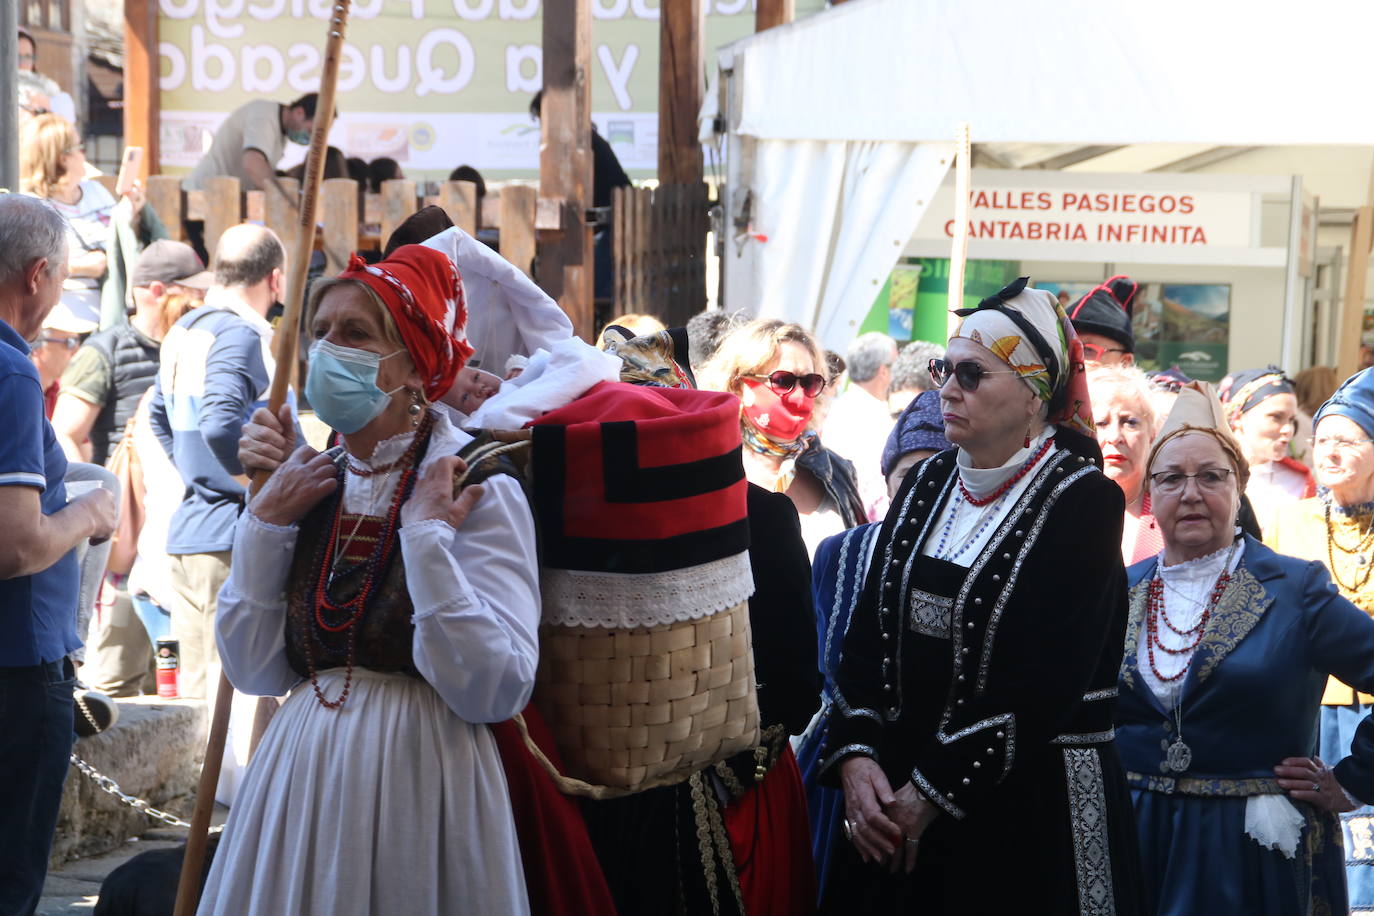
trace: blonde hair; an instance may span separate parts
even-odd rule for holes
[[[1095,366],[1087,370],[1086,379],[1089,387],[1090,399],[1094,405],[1106,404],[1110,399],[1105,396],[1108,392],[1124,390],[1134,395],[1141,405],[1142,413],[1141,418],[1148,436],[1152,441],[1159,429],[1160,419],[1148,379],[1142,370],[1133,366]]]
[[[19,133],[21,190],[45,198],[51,198],[67,174],[63,161],[64,154],[80,144],[80,138],[72,124],[54,114],[46,114],[31,118]]]
[[[813,371],[823,375],[829,374],[823,352],[814,337],[804,328],[799,325],[775,319],[757,319],[739,326],[727,335],[714,355],[703,367],[699,379],[702,388],[726,392],[738,397],[741,393],[743,380],[746,376],[761,374],[763,369],[778,359],[783,342],[792,342],[806,349],[813,361]]]
[[[159,307],[159,313],[157,319],[157,332],[155,336],[158,341],[162,340],[174,325],[186,314],[203,304],[202,300],[183,292],[168,291],[161,296],[158,303]]]
[[[322,299],[330,291],[339,287],[351,286],[362,290],[378,313],[382,327],[382,339],[395,348],[408,350],[393,317],[374,290],[365,283],[352,278],[333,277],[316,281],[312,287],[308,297],[306,313],[307,317],[307,326],[313,323],[315,314]]]

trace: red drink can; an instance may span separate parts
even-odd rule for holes
[[[157,695],[162,698],[179,698],[179,640],[169,638],[160,638],[156,640],[155,673]]]

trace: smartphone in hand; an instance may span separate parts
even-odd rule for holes
[[[129,146],[125,148],[116,184],[115,195],[117,199],[123,197],[134,185],[140,176],[144,149],[137,146]]]

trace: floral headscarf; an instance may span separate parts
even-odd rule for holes
[[[1095,432],[1085,372],[1083,346],[1064,310],[1053,293],[1028,286],[1029,277],[1021,277],[993,296],[986,298],[975,308],[954,311],[963,320],[949,339],[965,338],[983,346],[1014,370],[1040,399],[1052,405],[1049,422],[1092,437]]]

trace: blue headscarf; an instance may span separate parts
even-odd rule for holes
[[[919,450],[940,451],[950,448],[951,444],[945,437],[938,390],[929,390],[920,393],[904,410],[897,420],[890,433],[881,458],[881,472],[886,477],[904,454]]]
[[[1334,414],[1344,416],[1359,425],[1369,437],[1374,437],[1374,368],[1362,370],[1348,378],[1320,408],[1313,419],[1314,431],[1323,417]]]

